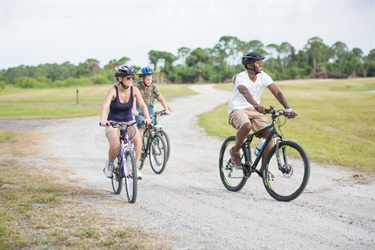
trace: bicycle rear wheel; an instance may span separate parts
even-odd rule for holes
[[[125,165],[124,167],[126,168],[125,173],[125,185],[128,201],[133,204],[136,200],[137,196],[137,172],[135,158],[134,152],[131,148],[127,148],[129,149],[126,149],[124,155]]]
[[[231,161],[230,150],[235,144],[235,136],[229,136],[223,143],[220,150],[219,161],[219,167],[220,177],[223,184],[228,190],[233,191],[238,191],[242,189],[246,183],[247,179],[244,175],[243,169],[237,169],[231,166]],[[245,152],[243,148],[240,151],[242,163],[245,163],[245,156],[244,158]]]
[[[290,141],[283,141],[279,143],[279,150],[276,150],[276,146],[273,147],[267,155],[265,161],[266,166],[263,175],[264,176],[263,181],[265,187],[268,193],[275,199],[279,201],[290,201],[297,198],[302,193],[306,187],[310,176],[310,164],[307,155],[301,146],[294,142]]]
[[[152,138],[149,150],[150,165],[155,174],[161,174],[164,170],[166,166],[167,161],[167,157],[166,144],[165,142],[159,134],[154,134],[156,135]]]
[[[160,131],[158,133],[160,136],[165,142],[166,149],[167,155],[167,161],[169,160],[171,147],[169,138],[167,134],[164,130],[160,129]]]
[[[120,194],[122,189],[123,180],[122,180],[123,178],[121,174],[121,163],[119,159],[119,156],[117,156],[114,162],[114,165],[113,176],[111,180],[112,184],[112,189],[113,187],[114,194]]]
[[[147,147],[148,137],[146,133],[145,133],[142,139],[142,151],[139,164],[139,170],[141,170],[143,168],[145,161],[147,157],[147,153],[145,152],[147,152],[146,147]]]

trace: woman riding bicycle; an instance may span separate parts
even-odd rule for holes
[[[268,125],[268,121],[264,114],[264,107],[260,105],[260,98],[266,86],[279,102],[290,113],[289,117],[293,118],[297,115],[291,108],[282,92],[279,89],[268,74],[262,71],[262,61],[264,57],[256,52],[251,52],[242,56],[242,64],[245,68],[245,70],[237,74],[233,80],[235,85],[233,95],[229,104],[228,110],[229,116],[229,122],[237,131],[235,144],[230,151],[232,163],[237,166],[242,166],[241,162],[239,150],[246,137],[252,128],[256,132]],[[268,152],[272,147],[272,144],[270,142],[264,150],[266,156]],[[261,135],[264,138],[268,136],[269,131],[267,131]],[[262,174],[263,169],[259,170]]]
[[[118,84],[109,89],[105,97],[102,107],[100,117],[100,126],[105,126],[105,133],[109,143],[108,160],[103,171],[108,178],[112,178],[113,174],[112,173],[114,167],[113,163],[119,152],[120,146],[119,133],[118,128],[111,127],[108,121],[127,122],[134,121],[132,110],[135,98],[137,103],[145,117],[145,124],[151,124],[151,120],[145,103],[138,89],[132,86],[136,73],[131,66],[124,65],[115,67],[114,75]],[[133,130],[129,130],[129,137],[134,145],[137,167],[140,159],[142,143],[138,128]],[[140,171],[138,171],[138,179],[142,179],[142,175]]]

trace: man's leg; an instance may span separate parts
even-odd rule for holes
[[[242,165],[240,157],[240,151],[239,153],[242,144],[249,133],[252,127],[251,123],[249,122],[243,124],[236,134],[236,139],[235,144],[231,150],[230,149],[231,159],[234,165],[239,166],[241,166]]]

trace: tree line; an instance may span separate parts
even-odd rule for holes
[[[260,40],[243,41],[233,36],[224,36],[211,48],[198,48],[192,49],[185,47],[179,48],[176,55],[170,52],[152,50],[148,52],[149,61],[155,71],[155,80],[159,82],[176,83],[194,83],[201,82],[220,83],[230,81],[233,75],[243,70],[241,63],[241,56],[250,51],[255,51],[267,57],[263,63],[263,68],[276,80],[295,79],[320,78],[375,77],[375,49],[371,50],[366,56],[360,48],[349,49],[345,43],[339,41],[330,46],[324,43],[320,37],[313,37],[309,39],[303,49],[298,51],[288,42],[264,45]],[[112,60],[102,67],[99,60],[90,58],[76,66],[68,62],[61,64],[43,64],[36,66],[27,66],[23,65],[1,70],[0,75],[0,88],[11,85],[23,88],[37,88],[79,86],[98,84],[106,84],[114,82],[113,72],[114,66],[126,64],[131,60],[127,57]],[[138,66],[132,65],[137,70],[146,65]]]

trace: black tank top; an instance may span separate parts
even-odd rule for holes
[[[117,84],[116,86],[115,84],[116,96],[115,100],[112,100],[110,105],[110,109],[107,120],[121,122],[128,122],[133,120],[132,110],[133,104],[133,86],[130,87],[130,97],[128,102],[126,103],[121,103],[119,99],[118,88]]]

